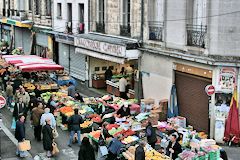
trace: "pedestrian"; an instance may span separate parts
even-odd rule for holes
[[[50,126],[53,128],[57,127],[56,126],[56,121],[54,116],[51,112],[50,114],[50,109],[49,108],[45,108],[44,110],[44,114],[42,114],[40,121],[40,125],[44,126],[45,124],[46,126],[46,120],[49,119],[50,119]]]
[[[34,93],[35,93],[36,98],[37,98],[41,97],[40,85],[35,85]]]
[[[10,81],[8,82],[7,83],[6,91],[7,101],[7,105],[9,109],[11,108],[11,104],[13,99],[13,88]]]
[[[22,96],[23,102],[26,106],[27,108],[30,101],[30,97],[28,92],[23,88],[21,88],[20,94],[21,92],[20,96]]]
[[[2,75],[3,79],[4,90],[6,90],[6,86],[7,84],[6,83],[10,80],[10,76],[11,74],[8,67],[6,67],[6,68]]]
[[[120,153],[121,149],[123,146],[123,145],[120,140],[121,140],[122,136],[120,135],[117,136],[111,140],[110,144],[109,142],[108,151],[108,155],[106,159],[107,160],[115,160]]]
[[[38,106],[38,101],[37,97],[36,97],[34,92],[30,93],[30,100],[28,105],[29,106],[28,109],[28,111],[29,109],[31,114],[32,110],[32,109]]]
[[[50,111],[52,114],[57,107],[58,107],[59,103],[56,103],[55,99],[55,95],[51,95],[49,100],[48,101],[47,105],[48,107],[49,109],[50,107]]]
[[[70,81],[68,85],[68,96],[70,96],[74,98],[76,92],[75,87],[71,81]]]
[[[25,125],[24,123],[25,119],[24,115],[20,115],[17,122],[16,123],[15,138],[17,139],[18,143],[23,142],[25,139]],[[19,151],[19,150],[17,147],[16,155],[21,157],[22,158],[27,157],[27,152],[25,151]]]
[[[120,97],[124,99],[128,99],[126,87],[127,87],[128,83],[125,77],[126,77],[126,75],[122,75],[124,76],[119,80],[119,87]]]
[[[105,81],[108,80],[110,81],[111,80],[113,75],[112,71],[110,67],[108,67],[108,68],[105,72]]]
[[[40,119],[43,113],[44,113],[43,106],[42,102],[39,102],[37,107],[33,108],[32,113],[31,120],[32,118],[32,124],[34,127],[34,134],[36,140],[37,138],[37,141],[41,141],[41,133],[42,127],[40,123]]]
[[[118,110],[116,114],[117,114],[118,118],[122,118],[125,117],[130,116],[130,109],[129,104],[125,102],[123,106]]]
[[[135,160],[145,160],[145,153],[144,148],[145,144],[142,140],[136,148],[135,153]]]
[[[68,144],[69,147],[71,147],[73,140],[74,134],[77,133],[78,139],[78,144],[80,147],[81,143],[81,141],[80,137],[81,139],[80,135],[81,137],[80,124],[84,123],[83,122],[83,120],[81,116],[82,115],[79,115],[78,109],[74,109],[74,115],[73,115],[68,119],[68,123],[70,128],[69,127],[70,131],[70,136]]]
[[[17,104],[16,102],[15,104],[13,112],[13,116],[15,119],[16,121],[18,119],[19,115],[25,115],[26,106],[23,102],[23,100],[21,96],[18,100]]]
[[[84,137],[82,141],[82,145],[81,143],[80,149],[78,155],[78,160],[95,160],[95,154],[93,146],[90,144],[89,139],[90,138]]]
[[[178,153],[179,155],[182,151],[182,148],[178,141],[179,136],[177,132],[175,132],[171,134],[170,137],[170,141],[168,145],[166,151],[168,152],[166,152],[168,156],[169,156],[174,160],[178,158]]]
[[[53,136],[52,130],[54,130],[51,127],[51,119],[47,118],[45,121],[46,125],[44,125],[42,129],[43,139],[43,147],[46,152],[47,157],[50,158],[52,155],[52,153],[51,153],[53,149],[52,145],[54,137],[53,139]]]
[[[22,85],[22,81],[20,75],[18,75],[13,81],[13,91],[15,95],[17,88],[18,90],[21,85]]]
[[[81,101],[79,102],[84,102],[83,97],[79,94],[81,93],[75,93],[75,98],[74,96],[75,100]]]
[[[146,133],[148,144],[151,145],[152,148],[155,149],[155,145],[157,141],[157,137],[155,129],[152,127],[152,123],[149,121],[148,120],[148,124],[146,128]]]

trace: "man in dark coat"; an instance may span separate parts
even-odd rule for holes
[[[84,137],[82,141],[82,143],[80,147],[80,149],[78,155],[78,160],[95,160],[95,154],[93,146],[91,145],[88,138],[86,137]]]
[[[51,152],[53,148],[52,149],[53,138],[54,140],[53,136],[52,129],[50,125],[51,124],[51,120],[50,119],[46,119],[46,125],[44,125],[42,130],[43,136],[43,147],[46,152],[47,152],[47,156],[49,159],[52,155]]]
[[[135,153],[135,160],[145,160],[145,155],[144,146],[145,146],[144,142],[140,142],[138,147],[136,148]]]
[[[18,141],[19,142],[17,143],[22,142],[25,140],[25,123],[24,125],[25,117],[22,115],[20,115],[17,122],[16,123],[15,137]],[[27,155],[26,151],[19,151],[17,147],[17,151],[16,154],[22,158],[27,157]]]
[[[112,71],[110,67],[108,67],[108,68],[105,72],[105,80],[109,80],[110,81],[111,80],[113,75]]]
[[[69,147],[71,147],[73,140],[74,134],[77,133],[78,139],[78,143],[79,147],[81,145],[81,141],[80,137],[81,135],[80,128],[80,124],[84,123],[83,122],[83,120],[81,116],[79,115],[78,110],[79,109],[74,109],[74,115],[71,116],[68,120],[68,124],[70,128],[69,127],[70,131],[70,138],[68,144]]]
[[[167,155],[169,156],[174,160],[178,158],[178,153],[179,155],[182,151],[181,145],[179,144],[178,140],[177,140],[179,136],[177,132],[173,133],[170,135],[170,141],[166,150],[167,151]]]
[[[34,135],[36,140],[37,138],[37,141],[41,141],[41,132],[42,126],[40,124],[40,119],[42,114],[44,113],[43,106],[42,102],[39,102],[37,107],[33,108],[31,117],[32,123],[32,124],[34,127]]]
[[[22,115],[20,114],[24,115],[26,111],[26,107],[24,103],[23,104],[23,99],[20,97],[18,101],[15,105],[14,107],[13,116],[15,119],[16,121],[18,119],[19,115]]]
[[[155,129],[153,128],[151,122],[148,122],[148,124],[146,128],[146,133],[148,144],[151,145],[151,146],[154,150],[155,147],[155,143],[157,142],[157,137]]]

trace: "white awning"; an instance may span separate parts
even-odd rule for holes
[[[121,64],[124,64],[125,60],[125,58],[121,58],[105,54],[104,54],[97,52],[92,51],[80,48],[76,48],[75,51],[77,53],[85,54],[86,55],[97,58],[109,61],[114,62]]]

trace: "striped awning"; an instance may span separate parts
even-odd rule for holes
[[[0,18],[0,23],[2,23],[12,25],[23,28],[31,28],[32,26],[32,21],[19,21],[7,18],[2,18],[1,20]]]

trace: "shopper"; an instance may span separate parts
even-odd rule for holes
[[[39,102],[37,98],[38,97],[36,97],[34,92],[30,93],[30,99],[28,107],[29,106],[28,108],[30,111],[31,112],[33,108],[37,107],[38,106],[38,102]]]
[[[16,123],[15,137],[18,141],[18,143],[23,142],[25,139],[25,125],[24,123],[25,119],[24,115],[20,115],[17,122]],[[16,153],[16,154],[22,158],[27,157],[27,152],[25,151],[19,151],[18,147]]]
[[[122,136],[120,135],[117,136],[111,140],[111,141],[108,147],[108,155],[106,160],[115,160],[120,153],[121,149],[123,146],[123,145],[120,140],[121,140]]]
[[[181,145],[179,144],[178,140],[179,136],[177,132],[173,133],[170,135],[170,141],[166,150],[167,151],[167,155],[169,156],[174,160],[178,158],[178,153],[179,155],[182,151]]]
[[[95,160],[95,154],[93,146],[91,145],[88,138],[86,137],[84,137],[82,141],[82,143],[80,147],[80,149],[78,155],[78,160]]]
[[[157,141],[157,137],[155,129],[153,128],[151,122],[148,122],[148,124],[146,128],[146,133],[148,144],[151,145],[152,148],[155,149],[155,144]]]
[[[144,149],[145,143],[142,141],[141,141],[135,151],[135,160],[145,160],[145,153]]]
[[[50,114],[50,109],[49,108],[45,108],[44,110],[44,114],[42,114],[40,121],[40,125],[44,126],[45,124],[46,126],[46,120],[49,119],[50,119],[50,126],[53,128],[57,127],[56,126],[56,121],[54,116],[51,112]]]
[[[113,75],[112,71],[110,67],[108,67],[108,68],[105,72],[105,80],[109,80],[110,81],[111,80]]]
[[[34,93],[35,93],[36,98],[42,97],[41,96],[40,86],[39,85],[35,85]]]
[[[130,108],[128,104],[126,103],[117,111],[117,115],[119,119],[120,118],[130,116]]]
[[[49,100],[48,101],[47,105],[48,107],[49,109],[50,107],[50,111],[52,114],[57,107],[58,107],[59,103],[56,103],[55,99],[55,95],[51,95]]]
[[[16,102],[15,104],[13,112],[13,116],[15,119],[16,121],[18,119],[19,115],[25,115],[26,106],[23,102],[23,100],[21,96],[18,100],[17,104]]]
[[[68,85],[68,96],[74,97],[76,92],[75,87],[71,81],[70,81]]]
[[[75,93],[75,98],[74,96],[75,100],[82,102],[84,102],[83,97],[79,94],[81,93]]]
[[[24,90],[26,89],[22,88],[21,89],[21,94],[23,101],[23,102],[28,108],[28,105],[30,101],[30,97],[28,92]]]
[[[8,82],[7,83],[6,91],[7,101],[7,105],[9,109],[11,108],[11,104],[13,99],[13,88],[10,81]]]
[[[120,97],[124,99],[128,99],[126,88],[128,84],[126,78],[125,79],[126,75],[124,75],[119,81],[119,87]]]
[[[44,113],[43,106],[42,102],[39,102],[37,107],[33,108],[32,113],[31,120],[32,118],[32,124],[34,127],[34,134],[36,140],[37,138],[37,141],[41,141],[41,134],[42,126],[40,124],[40,119],[43,113]]]
[[[53,129],[51,127],[51,119],[47,118],[45,121],[46,125],[44,125],[42,129],[43,139],[43,147],[46,152],[48,158],[49,158],[53,155],[51,153],[53,148],[52,146],[53,140],[53,138],[54,140],[52,131]]]
[[[8,81],[10,80],[10,76],[11,74],[8,67],[6,67],[6,68],[2,75],[3,79],[4,90],[6,90],[6,86]]]
[[[74,109],[74,115],[73,115],[68,119],[68,123],[70,128],[70,136],[68,144],[69,147],[71,147],[73,140],[74,134],[77,133],[78,139],[78,144],[80,147],[81,143],[81,141],[80,137],[81,139],[80,135],[81,137],[80,124],[84,123],[83,122],[82,116],[81,118],[80,114],[79,116],[78,109]]]

